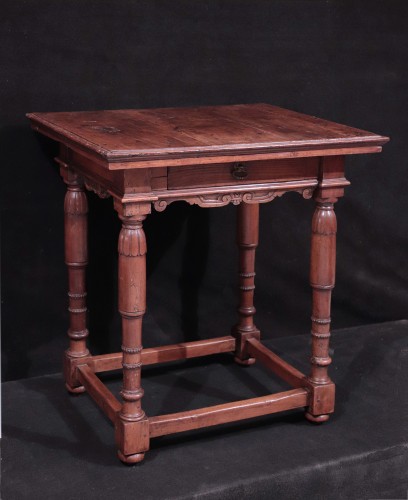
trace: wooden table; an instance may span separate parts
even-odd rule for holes
[[[69,275],[69,347],[64,356],[64,371],[67,390],[73,393],[87,392],[114,424],[119,458],[126,463],[140,462],[149,448],[150,438],[297,408],[306,408],[306,417],[313,422],[325,422],[334,409],[335,386],[328,375],[331,294],[335,281],[335,254],[336,218],[333,207],[349,183],[344,176],[344,155],[380,152],[388,138],[265,104],[204,107],[83,112],[37,113],[27,115],[34,129],[60,143],[60,152],[57,161],[67,188],[65,200],[65,258]],[[142,223],[153,207],[160,212],[178,199],[204,207],[219,207],[231,203],[238,206],[237,240],[239,249],[239,296],[238,321],[230,335],[205,340],[142,349],[142,321],[146,306],[146,241]],[[254,324],[255,252],[258,242],[259,203],[267,202],[295,190],[306,199],[313,198],[316,204],[312,222],[310,277],[312,292],[312,343],[311,370],[308,377],[261,344],[259,331]],[[141,366],[231,351],[239,364],[249,365],[257,360],[289,384],[294,389],[274,394],[185,412],[148,417],[142,408]],[[92,356],[87,348],[85,270],[87,263],[87,188],[103,198],[111,196],[122,223],[118,244],[119,262],[119,310],[122,317],[122,353]],[[122,402],[118,401],[98,377],[99,372],[123,369]]]

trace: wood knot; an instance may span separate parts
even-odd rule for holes
[[[116,134],[120,132],[121,132],[121,130],[115,127],[111,126],[106,126],[94,125],[96,126],[92,126],[88,127],[90,128],[97,131],[110,134]]]

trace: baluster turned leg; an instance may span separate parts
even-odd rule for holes
[[[311,398],[310,405],[306,413],[306,419],[315,422],[325,422],[334,409],[334,397],[335,387],[328,374],[328,365],[332,362],[329,353],[331,296],[335,283],[336,241],[336,232],[337,226],[333,203],[336,199],[316,198],[317,203],[312,222],[310,281],[312,289],[312,345],[311,372],[308,379],[311,391]]]
[[[119,310],[122,317],[123,385],[121,393],[123,401],[122,408],[116,423],[116,437],[119,457],[123,462],[130,463],[140,462],[144,457],[144,453],[149,447],[149,437],[148,422],[141,405],[143,393],[141,382],[142,321],[146,306],[146,240],[142,225],[145,215],[131,216],[127,217],[120,213],[123,222],[118,244],[119,260],[118,276],[119,280]]]
[[[64,371],[66,386],[71,393],[80,393],[86,391],[76,378],[76,366],[78,359],[87,357],[89,352],[86,346],[86,339],[88,332],[86,325],[86,267],[88,258],[87,251],[87,215],[88,211],[87,198],[82,183],[76,174],[68,169],[64,177],[67,187],[64,206],[65,222],[65,261],[68,268],[69,292],[69,312],[70,324],[68,332],[69,339],[69,347],[64,356]]]
[[[246,352],[245,344],[247,339],[252,338],[260,339],[260,333],[254,324],[254,315],[256,311],[254,306],[255,272],[255,253],[258,245],[259,223],[259,204],[253,204],[241,203],[238,207],[237,234],[237,242],[239,249],[239,305],[238,310],[239,318],[238,323],[233,329],[232,334],[237,338],[235,355],[235,359],[239,364],[250,365],[254,363],[255,359],[250,357]]]

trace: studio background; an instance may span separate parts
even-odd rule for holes
[[[333,329],[406,318],[408,298],[408,211],[406,170],[408,150],[408,4],[403,1],[266,0],[182,1],[45,0],[27,1],[2,0],[1,42],[1,103],[2,347],[3,381],[61,371],[62,351],[67,347],[67,283],[63,252],[63,202],[65,187],[52,160],[58,151],[53,143],[33,133],[25,116],[27,112],[138,108],[266,102],[392,137],[381,154],[348,157],[346,174],[352,185],[336,206],[339,224],[337,282],[333,297]],[[145,224],[148,243],[148,305],[143,338],[144,347],[227,334],[236,320],[237,292],[237,252],[235,242],[235,206],[207,210],[177,202],[162,213],[152,212]],[[308,273],[310,227],[314,203],[288,193],[283,198],[261,206],[260,243],[257,254],[256,323],[265,337],[308,333],[311,303]],[[88,297],[91,350],[95,353],[120,350],[120,325],[116,299],[116,249],[119,224],[110,199],[102,201],[90,192]]]

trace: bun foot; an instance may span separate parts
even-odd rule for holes
[[[235,356],[234,359],[235,362],[240,365],[244,366],[248,366],[252,365],[256,362],[255,358],[251,358],[243,359],[243,360]]]
[[[328,414],[318,415],[317,416],[313,415],[308,412],[306,412],[305,415],[306,419],[314,423],[321,423],[325,422],[329,419],[329,415]]]
[[[65,386],[68,392],[69,392],[72,394],[80,394],[85,392],[86,390],[84,386],[73,387],[69,386],[66,382]]]
[[[141,462],[144,458],[145,454],[143,453],[139,453],[128,455],[124,455],[119,449],[117,453],[119,458],[123,463],[128,464],[130,464],[129,465]]]

